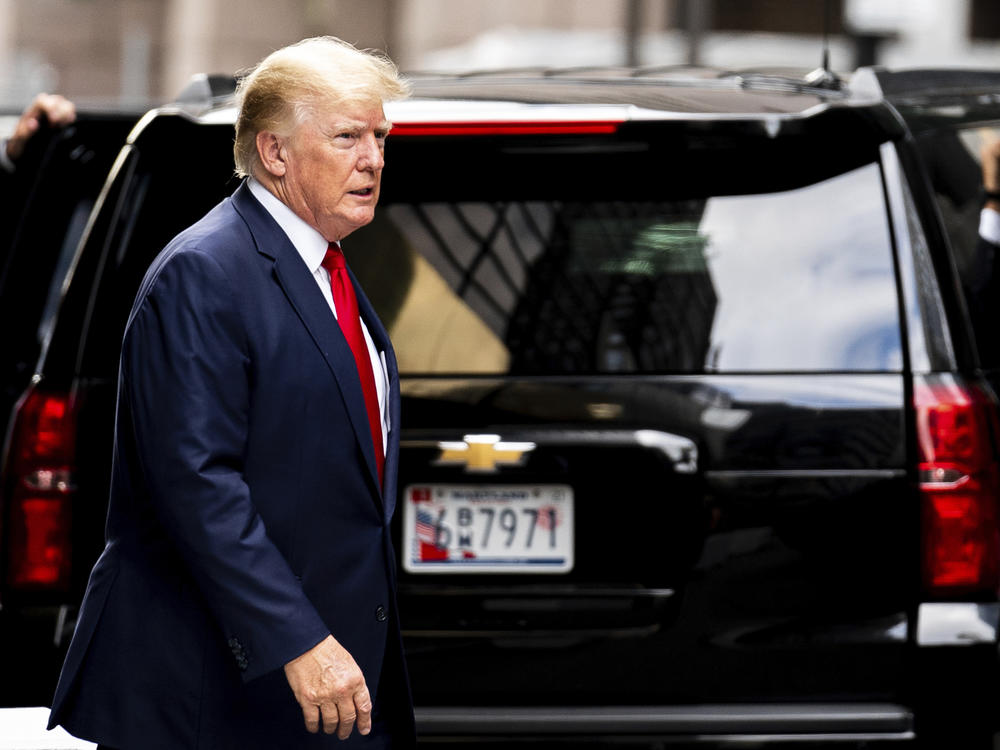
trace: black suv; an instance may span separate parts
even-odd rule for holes
[[[345,241],[345,252],[396,343],[404,401],[398,530],[401,610],[420,731],[425,740],[508,741],[891,742],[913,740],[955,748],[990,747],[997,707],[1000,566],[998,424],[991,320],[971,319],[963,289],[981,289],[977,139],[1000,128],[1000,75],[958,72],[893,74],[863,69],[844,88],[760,75],[601,70],[416,79],[416,98],[387,108],[393,129],[377,219]],[[3,607],[76,603],[99,548],[107,492],[119,341],[135,290],[149,262],[171,237],[232,191],[233,108],[185,106],[154,110],[138,125],[114,166],[75,258],[46,349],[11,427],[3,476]]]

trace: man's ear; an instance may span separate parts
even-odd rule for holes
[[[288,167],[285,160],[286,152],[284,145],[284,139],[272,131],[262,131],[257,133],[256,140],[256,145],[261,164],[268,174],[274,177],[283,177]]]

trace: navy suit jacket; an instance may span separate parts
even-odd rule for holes
[[[378,483],[364,400],[352,354],[314,278],[289,240],[245,185],[166,246],[147,272],[131,312],[123,343],[106,548],[94,568],[53,703],[50,721],[79,736],[119,748],[243,748],[346,747],[333,736],[309,735],[281,667],[332,633],[360,665],[372,696],[401,708],[412,732],[412,709],[407,689],[378,692],[384,658],[403,664],[395,602],[395,564],[389,526],[395,503],[400,415],[397,368],[388,336],[355,280],[360,312],[388,368],[390,425],[382,492]]]

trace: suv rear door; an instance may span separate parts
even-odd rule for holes
[[[880,132],[867,118],[834,110],[804,121],[628,122],[612,127],[471,127],[440,134],[432,128],[398,126],[390,142],[381,206],[375,221],[348,238],[344,249],[392,334],[403,378],[400,607],[417,705],[453,707],[450,729],[472,729],[485,706],[557,706],[580,718],[579,707],[902,699],[909,613],[916,599],[917,515],[907,462],[908,358],[879,150]]]

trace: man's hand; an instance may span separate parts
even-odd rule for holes
[[[75,107],[71,101],[59,95],[42,94],[37,95],[30,105],[23,112],[12,135],[7,142],[7,155],[11,161],[15,161],[21,156],[28,141],[40,128],[44,120],[51,126],[60,126],[68,124],[74,121],[76,116]]]
[[[352,657],[331,635],[315,647],[285,665],[285,673],[296,699],[302,708],[307,730],[312,733],[318,732],[321,721],[324,733],[336,733],[341,740],[348,738],[356,722],[360,734],[366,735],[370,732],[372,703],[363,674]]]
[[[985,142],[981,150],[981,162],[983,182],[983,188],[986,192],[995,194],[1000,193],[1000,138]],[[984,206],[995,211],[1000,211],[1000,201],[988,198]]]

